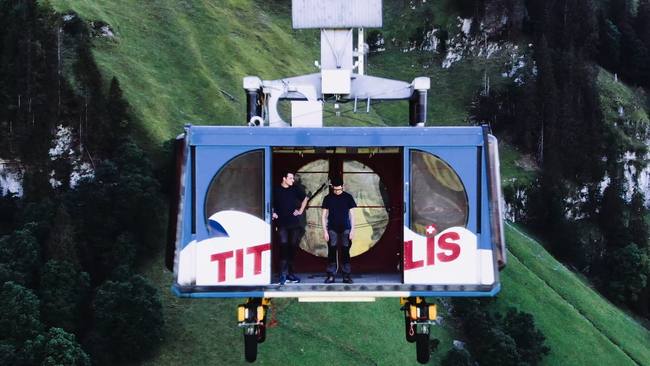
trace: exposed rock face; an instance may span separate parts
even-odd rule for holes
[[[59,125],[53,142],[53,146],[50,150],[49,154],[52,161],[59,159],[65,159],[69,161],[72,167],[72,171],[69,177],[69,184],[73,188],[82,177],[93,176],[94,170],[91,163],[84,160],[83,157],[84,152],[81,146],[77,152],[73,147],[73,137],[70,129]],[[25,167],[21,166],[19,161],[0,160],[0,192],[3,196],[14,192],[18,197],[22,197],[23,191],[23,175]],[[53,188],[63,184],[53,177],[57,176],[56,171],[50,171],[50,182]]]

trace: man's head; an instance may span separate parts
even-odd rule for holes
[[[290,171],[283,171],[282,174],[282,185],[285,186],[292,186],[294,182],[295,178],[294,177],[294,173]]]
[[[343,191],[343,179],[339,177],[335,177],[331,179],[331,184],[333,191],[336,195],[340,195]]]

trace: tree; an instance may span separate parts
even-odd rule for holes
[[[465,18],[470,18],[475,17],[478,19],[484,13],[485,9],[485,5],[484,0],[459,0],[451,3],[455,5],[460,17]]]
[[[115,187],[115,207],[113,211],[118,216],[120,229],[127,231],[132,235],[137,247],[138,260],[140,260],[159,244],[164,225],[163,214],[165,210],[165,206],[162,200],[161,188],[159,182],[155,179],[152,164],[143,152],[133,142],[125,142],[116,151],[114,161],[120,171],[119,183]]]
[[[650,50],[650,0],[640,0],[638,3],[637,14],[634,20],[634,29],[639,40],[646,50]],[[650,67],[645,63],[642,68],[642,72],[639,79],[640,84],[647,87],[650,86]]]
[[[540,364],[545,356],[549,354],[551,349],[545,345],[546,338],[542,332],[536,327],[532,314],[523,311],[519,311],[515,308],[509,308],[504,321],[504,331],[516,342],[518,353],[520,354],[522,361],[531,366],[535,366]]]
[[[471,361],[471,355],[467,350],[454,347],[449,350],[441,360],[441,365],[448,366],[475,366]]]
[[[45,334],[39,335],[34,341],[28,341],[25,347],[32,363],[43,366],[90,366],[90,359],[75,340],[74,335],[70,334],[59,328],[52,328]]]
[[[76,325],[79,321],[87,294],[89,287],[88,275],[84,272],[77,272],[70,263],[63,261],[50,260],[45,265],[40,280],[41,296],[41,318],[43,323],[47,326],[61,328],[67,332],[72,333],[76,332]]]
[[[622,78],[634,85],[638,85],[639,81],[647,77],[647,69],[648,49],[635,33],[633,28],[628,24],[618,26],[621,33],[620,50],[621,54],[620,61],[620,73]]]
[[[18,284],[27,286],[31,286],[36,278],[38,271],[40,260],[40,248],[29,227],[14,232],[10,235],[0,238],[0,264],[5,270],[0,272],[0,283],[7,281],[14,281]]]
[[[33,167],[24,173],[23,178],[23,202],[28,203],[34,203],[34,204],[42,202],[54,195],[54,190],[50,181],[49,172],[49,168],[46,168],[41,165],[30,165]]]
[[[630,303],[637,301],[639,293],[645,288],[650,270],[650,260],[646,251],[641,249],[636,244],[630,244],[621,248],[612,249],[607,252],[599,269],[599,281],[600,287],[604,294],[614,301],[622,303]]]
[[[638,0],[637,14],[634,20],[634,28],[636,33],[640,40],[644,43],[647,48],[650,48],[650,0]]]
[[[58,207],[52,224],[52,228],[46,245],[47,253],[47,258],[62,261],[66,261],[72,265],[76,269],[80,269],[81,265],[79,255],[79,251],[76,244],[76,228],[69,213],[65,203],[61,203]]]
[[[643,249],[648,247],[648,240],[650,236],[650,228],[648,224],[648,210],[645,205],[645,196],[642,191],[635,189],[630,203],[629,212],[630,217],[628,227],[630,234],[630,239],[632,243],[636,244],[639,248]]]
[[[76,55],[73,67],[73,74],[78,83],[77,88],[80,92],[77,96],[81,101],[81,118],[77,127],[78,130],[81,134],[81,141],[85,148],[96,155],[104,157],[108,155],[107,147],[103,143],[104,133],[108,130],[106,127],[106,117],[105,113],[106,103],[103,92],[103,85],[101,73],[95,61],[92,51],[90,35],[91,33],[84,21],[79,17],[75,17],[75,28],[79,30],[75,35],[77,41],[75,51]]]
[[[560,176],[557,171],[559,167],[553,164],[557,161],[557,158],[552,159],[554,154],[556,154],[555,148],[557,147],[556,136],[558,128],[557,121],[557,102],[558,94],[557,87],[555,83],[551,51],[544,35],[543,34],[538,46],[535,50],[534,57],[538,67],[538,73],[536,81],[536,90],[538,94],[536,99],[539,104],[537,108],[539,112],[540,123],[540,141],[538,141],[538,151],[537,158],[540,163],[544,165],[545,170],[548,174]],[[546,162],[547,158],[550,162]]]
[[[45,199],[40,201],[27,203],[17,216],[17,224],[21,227],[28,228],[32,234],[37,240],[39,244],[43,247],[45,246],[50,235],[51,227],[51,223],[55,213],[55,205],[50,199]]]
[[[8,192],[4,195],[0,194],[0,237],[7,235],[14,231],[15,227],[15,218],[17,214],[18,210],[18,198],[16,193],[12,192]]]
[[[135,266],[136,250],[136,245],[131,234],[125,232],[119,235],[111,251],[107,252],[104,256],[104,264],[112,276],[116,275],[115,270],[123,266],[127,268],[132,268]],[[124,279],[125,281],[128,277]]]
[[[94,177],[81,179],[75,187],[64,198],[65,205],[69,208],[69,212],[76,227],[76,240],[82,263],[82,270],[89,274],[93,287],[98,286],[106,279],[107,271],[104,265],[104,256],[111,250],[115,240],[120,231],[118,213],[115,209],[115,187],[119,178],[119,173],[116,166],[109,161],[105,161],[97,167]]]
[[[27,341],[35,338],[38,334],[42,332],[42,325],[39,320],[39,301],[35,294],[29,289],[10,281],[5,283],[0,294],[0,327],[0,339],[8,342],[15,347],[20,347]]]
[[[0,52],[0,116],[3,153],[10,153],[21,158],[21,162],[30,166],[46,164],[52,135],[57,118],[57,87],[58,81],[56,57],[56,17],[52,16],[54,10],[46,3],[40,5],[34,0],[2,2],[2,16],[0,30],[3,45]]]
[[[92,306],[94,314],[94,328],[98,335],[108,340],[115,362],[140,360],[149,356],[159,348],[165,333],[165,323],[162,311],[162,302],[155,288],[151,286],[147,280],[139,275],[135,275],[127,281],[121,282],[108,281],[99,288]]]
[[[127,129],[130,122],[130,118],[128,112],[129,106],[128,102],[124,99],[123,93],[118,79],[113,76],[109,88],[107,106],[107,110],[108,114],[110,131],[107,131],[107,136],[111,137],[112,146],[117,146],[117,143],[127,135]]]
[[[602,206],[600,212],[600,222],[608,247],[614,250],[625,246],[630,243],[630,233],[627,227],[627,205],[623,197],[624,193],[622,169],[618,166],[611,168],[610,182],[603,192]]]
[[[489,330],[479,344],[476,351],[476,357],[479,364],[486,365],[513,366],[520,366],[525,364],[522,359],[518,351],[517,345],[511,337],[497,328],[494,328]]]
[[[137,174],[147,176],[151,176],[154,170],[153,165],[145,153],[133,142],[128,139],[117,147],[112,161],[117,167],[122,175],[127,174]]]
[[[4,341],[0,341],[0,365],[7,366],[21,366],[26,365],[26,361],[22,353],[14,347],[11,343]]]

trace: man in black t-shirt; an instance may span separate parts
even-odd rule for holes
[[[293,269],[296,248],[299,244],[300,234],[299,216],[304,212],[308,199],[304,192],[298,186],[294,186],[294,173],[285,170],[282,174],[282,183],[273,188],[273,211],[272,218],[276,220],[276,224],[280,249],[280,285],[287,283],[297,283],[301,280],[293,274]],[[300,208],[296,209],[296,202],[301,201]]]
[[[337,271],[337,263],[336,256],[338,247],[341,247],[341,260],[343,276],[343,283],[352,283],[350,276],[350,249],[351,241],[354,237],[355,217],[353,209],[358,206],[353,197],[348,193],[343,191],[343,181],[341,177],[336,177],[331,180],[332,192],[324,198],[322,206],[322,215],[321,220],[324,233],[324,238],[328,245],[328,261],[327,272],[328,276],[324,283],[331,283],[335,282],[335,274]]]

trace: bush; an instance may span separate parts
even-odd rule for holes
[[[12,282],[6,282],[2,288],[2,292],[0,295],[0,321],[0,340],[6,341],[15,347],[21,347],[25,342],[34,338],[41,332],[43,327],[39,319],[39,301],[35,294],[29,289]]]
[[[533,315],[529,313],[520,311],[514,308],[509,308],[503,324],[504,331],[515,341],[518,352],[521,356],[522,361],[531,366],[539,365],[542,361],[544,357],[550,353],[550,348],[545,345],[546,338],[542,332],[536,328]]]
[[[441,361],[441,365],[446,366],[474,366],[471,360],[471,355],[467,350],[463,349],[456,348],[452,348],[444,356]]]
[[[88,356],[76,341],[74,336],[59,328],[52,328],[45,334],[40,335],[33,341],[27,342],[25,348],[32,364],[44,366],[58,366],[62,365],[69,366],[90,366],[90,360]]]
[[[99,338],[103,338],[107,340],[115,362],[141,360],[152,355],[158,348],[162,342],[165,332],[165,323],[162,310],[162,302],[155,288],[152,287],[146,279],[139,275],[135,275],[128,280],[123,282],[108,281],[99,288],[95,299],[92,305],[95,322],[95,330]]]
[[[52,260],[47,262],[43,270],[40,281],[41,295],[41,315],[43,323],[48,326],[61,328],[67,332],[74,333],[76,329],[76,325],[83,308],[89,286],[89,282],[88,275],[84,272],[79,272],[74,269],[70,263]]]

